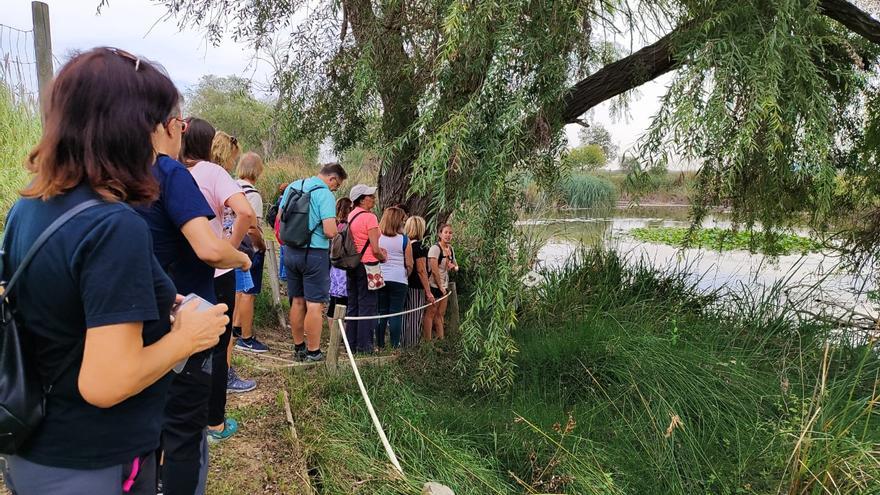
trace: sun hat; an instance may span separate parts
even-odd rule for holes
[[[377,188],[369,186],[365,184],[357,184],[350,190],[349,198],[352,202],[356,202],[360,197],[364,196],[375,195]]]

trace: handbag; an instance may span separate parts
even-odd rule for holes
[[[381,269],[381,265],[378,263],[371,263],[369,264],[364,264],[367,278],[367,288],[370,290],[378,290],[385,286],[384,278]]]
[[[12,289],[39,250],[58,229],[82,211],[103,203],[98,200],[87,200],[66,212],[54,221],[37,239],[25,255],[16,271],[6,283],[0,282],[4,288],[0,301],[0,454],[15,454],[40,423],[45,415],[46,396],[51,393],[54,384],[61,376],[81,355],[84,340],[80,341],[50,377],[47,383],[43,383],[36,369],[27,333],[16,320],[17,314],[14,298],[10,298]],[[5,280],[4,264],[0,263],[0,280]],[[0,261],[6,253],[0,251]]]

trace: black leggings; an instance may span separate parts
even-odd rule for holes
[[[204,351],[189,358],[183,371],[173,379],[169,392],[165,409],[165,422],[163,427],[161,443],[165,453],[162,475],[166,495],[193,495],[199,482],[202,457],[202,442],[207,420],[208,401],[211,383],[210,375],[211,359],[210,351]]]
[[[214,279],[215,293],[218,304],[226,304],[228,308],[227,314],[229,322],[217,345],[212,350],[212,367],[211,390],[208,408],[208,425],[213,426],[223,424],[225,420],[225,411],[227,399],[227,377],[228,373],[227,352],[232,332],[232,318],[235,304],[236,284],[235,271],[230,271]]]

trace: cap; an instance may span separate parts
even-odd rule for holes
[[[373,187],[363,184],[357,184],[350,190],[349,198],[352,202],[356,202],[361,196],[375,195],[377,188]]]

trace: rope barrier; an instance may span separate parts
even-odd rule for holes
[[[380,437],[387,455],[392,464],[402,476],[405,476],[397,458],[388,440],[363,383],[355,360],[348,341],[342,319],[337,320],[339,326],[339,330],[345,346],[347,354],[359,388],[363,398],[366,404],[373,423]]]
[[[447,291],[445,295],[431,303],[415,308],[391,314],[370,316],[360,316],[344,317],[339,321],[358,321],[376,319],[381,319],[394,317],[416,312],[438,303],[451,295],[451,291]]]

